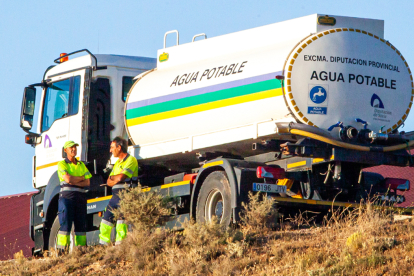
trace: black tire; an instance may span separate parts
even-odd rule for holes
[[[231,205],[231,192],[230,185],[225,172],[221,171],[216,171],[209,174],[202,184],[197,200],[196,211],[196,218],[197,222],[210,222],[215,215],[221,224],[225,226],[229,226],[231,221],[232,210]]]

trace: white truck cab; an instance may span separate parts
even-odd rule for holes
[[[126,136],[123,117],[126,96],[133,83],[133,78],[139,74],[155,67],[155,59],[150,58],[114,55],[92,55],[86,50],[80,50],[90,54],[67,60],[70,54],[63,58],[57,59],[58,65],[53,67],[46,71],[41,84],[42,90],[36,133],[28,136],[36,136],[36,139],[29,140],[36,149],[33,180],[34,189],[46,186],[52,174],[56,172],[56,165],[62,158],[62,148],[64,143],[69,140],[79,143],[78,153],[80,160],[90,163],[103,162],[102,158],[96,159],[97,155],[101,156],[106,149],[108,153],[108,141],[116,136]]]
[[[88,195],[89,199],[104,195],[104,189],[98,186],[103,183],[103,170],[110,157],[109,148],[110,140],[117,136],[127,137],[124,126],[125,102],[128,93],[134,82],[134,77],[156,66],[156,59],[152,58],[115,55],[94,55],[89,51],[85,49],[68,54],[62,54],[55,61],[58,65],[48,67],[41,82],[26,87],[23,98],[21,117],[21,127],[27,132],[26,143],[35,147],[35,155],[33,159],[33,187],[39,190],[39,194],[32,198],[32,208],[31,217],[32,237],[36,235],[36,231],[41,233],[44,239],[48,239],[50,231],[55,220],[57,212],[57,201],[59,189],[59,183],[57,175],[57,164],[63,157],[63,146],[66,141],[72,140],[79,144],[78,151],[78,158],[85,163],[90,171],[94,175]],[[41,91],[37,128],[34,132],[30,132],[33,122],[36,93]],[[48,249],[46,242],[44,246],[36,245],[34,250]],[[87,54],[73,59],[72,56],[81,53]]]

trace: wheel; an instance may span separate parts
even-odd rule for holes
[[[49,240],[49,245],[48,249],[49,251],[52,249],[56,250],[57,249],[56,244],[57,246],[57,236],[60,229],[60,224],[58,216],[57,215],[52,225],[52,227],[50,231]],[[73,224],[70,236],[70,243],[69,252],[72,252],[73,248],[74,241],[74,237]]]
[[[215,217],[218,219],[219,223],[225,226],[229,226],[231,221],[231,216],[232,212],[231,205],[231,194],[230,185],[225,172],[220,171],[216,171],[209,174],[202,184],[198,197],[197,201],[196,210],[196,220],[199,222],[210,222]]]

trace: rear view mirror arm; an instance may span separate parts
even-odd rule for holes
[[[37,83],[29,85],[27,86],[33,88],[37,86],[39,86],[43,88],[49,87],[48,86],[48,85],[46,81],[42,81],[41,83]]]

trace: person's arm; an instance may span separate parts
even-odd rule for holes
[[[122,173],[121,174],[115,175],[110,175],[107,180],[107,185],[110,187],[112,187],[118,183],[123,182],[126,178],[127,180],[128,176]]]
[[[69,168],[65,161],[61,162],[59,162],[58,167],[58,174],[60,179],[71,185],[75,185],[75,184],[84,180],[85,179],[84,176],[71,176],[68,171],[69,171]]]
[[[82,181],[75,184],[73,185],[80,187],[86,187],[90,186],[90,179],[86,179]]]
[[[114,175],[113,174],[113,170],[108,178],[107,183],[108,186],[112,187],[118,183],[124,182],[126,178],[131,178],[133,175],[134,170],[138,169],[137,168],[137,165],[133,158],[129,158],[124,166],[123,170],[120,174]]]
[[[64,180],[64,181],[71,185],[75,185],[78,186],[77,184],[85,180],[85,177],[83,176],[72,176],[67,172],[62,176]]]
[[[79,177],[79,178],[83,179],[75,184],[73,184],[79,187],[86,187],[90,186],[90,179],[92,176],[88,169],[86,167],[82,162],[81,164],[83,168],[83,171],[84,175]]]

